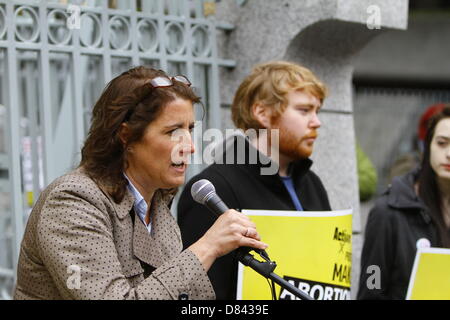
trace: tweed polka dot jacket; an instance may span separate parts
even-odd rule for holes
[[[14,297],[16,299],[178,299],[180,295],[187,296],[191,299],[214,299],[215,295],[208,277],[197,257],[189,250],[182,251],[182,244],[179,228],[168,207],[171,197],[159,191],[155,193],[152,205],[152,235],[148,232],[145,226],[133,211],[134,198],[128,190],[121,204],[116,204],[107,193],[79,168],[57,179],[43,191],[29,218],[21,246]],[[144,268],[152,271],[147,277]]]

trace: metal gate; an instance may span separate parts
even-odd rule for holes
[[[214,1],[194,0],[109,0],[60,1],[30,0],[26,1],[0,0],[0,299],[9,299],[13,285],[20,243],[27,217],[41,190],[55,178],[77,165],[80,159],[80,149],[90,122],[91,108],[107,82],[120,73],[135,65],[148,65],[160,68],[171,74],[185,74],[197,88],[208,111],[206,127],[220,128],[219,67],[234,67],[234,61],[220,58],[217,51],[217,32],[233,28],[227,24],[217,22],[213,15],[205,15],[205,9],[214,8]]]

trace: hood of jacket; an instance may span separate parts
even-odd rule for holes
[[[403,210],[403,211],[420,212],[425,222],[429,223],[431,220],[431,218],[427,212],[428,211],[427,207],[422,200],[418,196],[415,191],[414,185],[417,180],[420,170],[421,169],[417,168],[402,176],[395,177],[392,182],[387,191],[386,190],[387,196],[388,205],[393,208]]]

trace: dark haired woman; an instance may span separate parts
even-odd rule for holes
[[[450,248],[450,105],[446,105],[443,110],[430,119],[425,142],[422,162],[420,168],[393,180],[392,184],[378,201],[370,213],[366,228],[364,244],[361,261],[361,272],[358,295],[358,299],[405,299],[417,247],[441,247]],[[373,265],[379,268],[368,268]]]
[[[212,299],[215,295],[206,273],[216,258],[244,245],[262,249],[267,246],[262,243],[253,223],[243,214],[231,209],[224,213],[201,239],[183,251],[179,229],[169,210],[175,189],[184,183],[187,159],[194,150],[191,138],[194,116],[193,104],[200,101],[184,76],[169,77],[164,72],[139,66],[124,73],[110,82],[94,107],[92,124],[82,151],[82,158],[79,168],[57,179],[43,191],[29,218],[20,252],[15,299]]]

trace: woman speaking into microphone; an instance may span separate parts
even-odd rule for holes
[[[241,246],[265,249],[267,245],[262,243],[253,223],[245,215],[233,210],[226,211],[198,241],[183,251],[179,228],[169,209],[176,189],[184,183],[187,159],[194,150],[191,137],[194,121],[194,104],[201,100],[193,91],[189,80],[182,76],[170,77],[162,71],[138,66],[122,74],[109,83],[93,109],[91,126],[82,150],[82,160],[77,169],[53,181],[42,193],[29,218],[21,246],[14,298],[22,299],[214,299],[215,295],[206,273],[215,259]],[[181,144],[174,136],[183,137]]]

